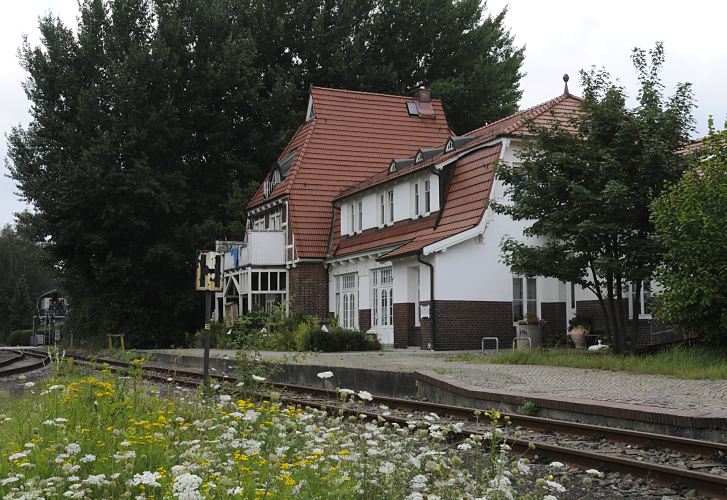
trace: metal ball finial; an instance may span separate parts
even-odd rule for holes
[[[569,79],[569,75],[566,73],[562,77],[565,84],[564,87],[564,93],[565,95],[569,95],[568,83]]]

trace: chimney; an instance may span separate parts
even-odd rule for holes
[[[425,103],[430,103],[431,101],[431,90],[423,87],[421,87],[416,91],[415,96],[418,102]]]
[[[420,117],[429,118],[436,118],[436,116],[431,103],[431,90],[421,87],[415,92],[416,102],[416,106],[418,110]]]

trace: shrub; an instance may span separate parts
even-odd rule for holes
[[[310,333],[305,350],[328,352],[356,351],[379,350],[381,347],[377,339],[369,339],[363,331],[344,330],[332,331],[316,330]]]
[[[32,330],[15,330],[11,331],[7,337],[6,343],[11,346],[18,345],[26,346],[31,345]]]

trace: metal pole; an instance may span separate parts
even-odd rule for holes
[[[204,338],[203,376],[205,392],[208,392],[210,387],[209,374],[210,363],[209,362],[210,340],[210,326],[209,324],[211,319],[212,305],[212,292],[207,291],[205,294],[205,315]]]

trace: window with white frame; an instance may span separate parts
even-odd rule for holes
[[[360,199],[357,204],[358,208],[358,231],[362,231],[363,225],[363,203]]]
[[[349,229],[348,233],[351,234],[355,233],[355,213],[354,204],[350,204],[349,207]]]
[[[636,288],[634,284],[627,285],[627,294],[629,298],[629,319],[633,319],[634,310],[637,312],[639,319],[652,319],[652,311],[653,303],[651,281],[648,279],[643,281],[638,298],[635,296]]]
[[[419,193],[419,183],[417,182],[413,184],[414,192],[414,215],[417,216],[420,214]]]
[[[521,277],[513,276],[513,323],[523,319],[527,319],[527,315],[532,315],[537,316],[537,280],[533,277]]]
[[[358,273],[349,273],[337,276],[337,292],[336,296],[337,310],[341,327],[348,329],[356,329],[358,326]]]
[[[394,192],[395,191],[392,190],[388,191],[388,218],[389,222],[393,222],[394,220]]]
[[[427,214],[431,212],[431,205],[430,180],[425,180],[424,183],[424,210]]]
[[[380,217],[380,224],[382,227],[385,223],[385,199],[383,194],[381,194],[380,197],[379,209]]]
[[[392,268],[373,269],[371,278],[372,288],[373,319],[372,324],[375,327],[385,327],[393,325],[393,273]]]
[[[269,311],[274,305],[283,303],[287,298],[287,272],[275,270],[256,270],[250,272],[250,292],[252,296],[252,302],[251,306],[252,310],[265,310]]]

